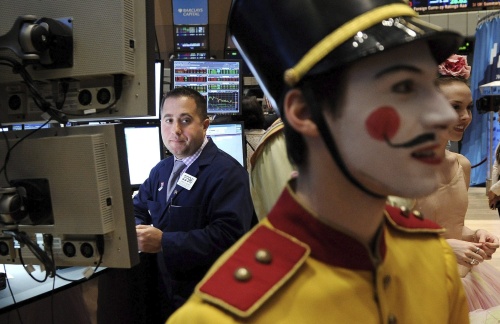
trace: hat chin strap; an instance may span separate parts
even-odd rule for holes
[[[359,189],[369,195],[375,198],[382,199],[386,199],[386,195],[381,195],[370,190],[364,186],[350,173],[340,155],[338,151],[337,147],[329,130],[325,121],[325,119],[321,109],[317,106],[312,113],[312,117],[318,128],[321,136],[331,156],[345,177],[354,185]]]

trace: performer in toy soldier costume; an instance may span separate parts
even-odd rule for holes
[[[413,10],[403,1],[385,0],[324,1],[318,0],[234,0],[230,14],[229,29],[234,41],[268,97],[274,100],[284,122],[288,154],[298,169],[298,177],[290,181],[267,218],[222,256],[198,286],[190,300],[174,314],[169,323],[468,323],[468,310],[453,253],[441,236],[442,228],[415,212],[385,206],[387,196],[419,197],[430,193],[437,188],[436,168],[444,159],[438,148],[439,139],[456,120],[456,114],[435,85],[437,66],[457,49],[462,36],[418,20]]]

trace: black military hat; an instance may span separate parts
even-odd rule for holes
[[[233,0],[228,24],[230,33],[245,60],[267,94],[278,100],[287,88],[295,85],[305,77],[320,74],[353,62],[361,58],[420,39],[426,39],[436,60],[436,65],[442,62],[457,49],[462,38],[458,33],[445,30],[416,18],[417,14],[405,1],[387,0]]]

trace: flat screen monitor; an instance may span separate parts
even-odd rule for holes
[[[176,51],[209,50],[208,41],[209,40],[208,33],[208,25],[174,25],[174,47]]]
[[[0,111],[0,120],[3,124],[10,123],[39,122],[48,119],[42,110],[46,111],[57,117],[65,116],[71,121],[103,119],[115,120],[127,117],[137,117],[154,115],[155,105],[154,71],[155,51],[154,2],[141,0],[104,1],[98,0],[78,1],[56,0],[3,0],[0,12],[0,36],[11,33],[9,44],[0,48]],[[24,51],[18,43],[31,43],[30,31],[46,29],[56,37],[60,37],[46,51]],[[27,64],[26,71],[29,77],[22,78],[19,73],[13,73],[13,65],[19,66],[19,64]],[[8,57],[12,61],[7,61],[3,57]]]
[[[219,60],[212,59],[208,60],[172,60],[171,65],[171,88],[182,87],[188,87],[198,91],[207,99],[207,110],[209,115],[228,114],[241,114],[241,99],[243,83],[243,78],[241,72],[242,60]]]
[[[28,124],[24,124],[23,127],[24,130],[33,130],[41,128],[50,128],[50,126],[47,122],[47,124],[43,124],[35,123],[36,124],[30,123],[26,123]]]
[[[177,59],[191,60],[204,59],[208,59],[208,52],[176,52],[175,55]]]
[[[56,266],[100,266],[116,268],[129,268],[139,261],[133,208],[126,152],[125,133],[122,124],[108,124],[104,125],[40,129],[36,132],[28,131],[12,131],[4,133],[6,140],[0,141],[0,157],[5,171],[0,179],[0,183],[2,199],[8,199],[15,193],[22,198],[28,215],[21,214],[15,204],[9,205],[3,204],[0,223],[0,264],[46,264],[25,245],[16,248],[16,241],[10,233],[24,233],[53,259]],[[49,247],[45,241],[39,242],[38,237],[52,236],[52,253],[48,253]],[[16,189],[10,194],[5,188]],[[9,159],[4,163],[8,151]],[[28,133],[32,134],[20,141]]]
[[[154,104],[155,104],[154,114],[142,117],[120,118],[122,120],[158,120],[160,117],[160,107],[163,95],[164,87],[164,60],[156,60],[154,66],[155,83],[154,87],[155,91],[155,100]]]
[[[422,14],[429,14],[445,12],[451,12],[471,10],[481,10],[486,8],[484,7],[494,6],[498,6],[500,3],[500,1],[495,1],[491,0],[487,1],[471,0],[412,0],[408,3],[414,10]]]
[[[162,60],[157,60],[155,63],[155,113],[154,118],[160,119],[160,107],[163,95],[164,87],[163,88],[164,78],[164,61]]]
[[[242,166],[246,168],[246,156],[245,135],[243,122],[233,122],[229,123],[211,124],[210,125],[207,131],[207,136],[210,136],[217,147],[230,155],[238,161]]]
[[[127,156],[130,180],[132,190],[137,190],[142,183],[147,179],[152,168],[164,158],[164,150],[161,138],[160,126],[158,122],[157,124],[124,124],[125,128],[125,133],[127,152]]]
[[[418,12],[427,13],[429,4],[429,1],[427,0],[411,0],[413,1],[409,1],[409,4],[414,10]]]

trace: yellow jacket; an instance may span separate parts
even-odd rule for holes
[[[387,205],[386,219],[379,232],[375,252],[354,238],[319,222],[309,211],[298,203],[288,186],[268,217],[238,242],[220,258],[199,285],[190,300],[169,319],[168,324],[203,323],[363,323],[383,323],[454,324],[469,323],[468,308],[452,249],[440,236],[442,229],[434,223]]]
[[[250,159],[250,186],[252,199],[254,203],[255,211],[259,220],[264,219],[276,202],[291,176],[294,169],[287,156],[286,144],[283,129],[284,125],[280,118],[269,127]]]

